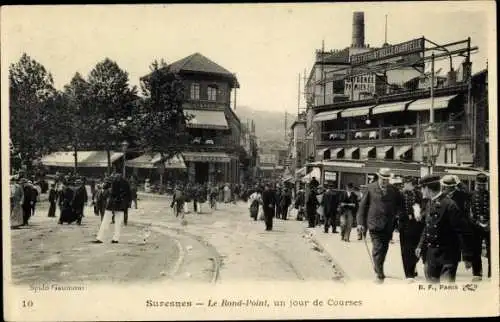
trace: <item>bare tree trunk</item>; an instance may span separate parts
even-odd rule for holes
[[[77,174],[78,164],[78,157],[77,144],[74,144],[74,171],[75,175]]]

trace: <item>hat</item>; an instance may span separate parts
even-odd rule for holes
[[[486,176],[484,173],[481,173],[476,176],[476,183],[479,184],[486,184],[488,180],[487,174]]]
[[[424,176],[420,181],[420,186],[423,187],[427,186],[434,183],[440,182],[440,177],[437,175],[426,175],[428,176]]]
[[[393,177],[388,181],[392,184],[399,184],[403,183],[403,181],[401,177]]]
[[[391,170],[388,168],[381,168],[377,173],[378,176],[383,179],[389,179],[391,176]]]
[[[78,178],[78,179],[75,180],[75,184],[81,184],[84,182],[82,180]]]
[[[406,183],[410,183],[414,185],[417,185],[417,179],[411,176],[406,176],[403,178],[403,182]]]
[[[457,186],[460,181],[459,180],[457,176],[453,175],[445,175],[440,181],[441,185],[445,187],[452,187]]]

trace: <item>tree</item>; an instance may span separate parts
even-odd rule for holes
[[[92,135],[95,125],[91,116],[92,112],[90,101],[90,88],[88,82],[77,72],[73,77],[69,84],[65,85],[63,94],[63,98],[65,107],[62,111],[58,111],[60,114],[60,137],[63,142],[71,146],[74,152],[75,162],[75,172],[77,167],[77,154],[80,147],[87,146],[92,142]]]
[[[120,68],[116,62],[107,58],[103,61],[98,63],[90,73],[88,78],[90,103],[88,107],[88,120],[94,127],[92,139],[105,147],[108,157],[108,173],[111,167],[110,150],[112,146],[116,147],[126,134],[128,127],[125,121],[130,120],[133,108],[137,98],[137,90],[135,86],[131,88],[129,85],[128,73]]]
[[[9,96],[10,118],[10,137],[12,141],[12,149],[19,158],[24,164],[29,174],[32,171],[33,161],[41,156],[43,152],[50,148],[52,142],[52,138],[50,132],[54,125],[50,108],[53,107],[57,100],[57,92],[54,87],[52,75],[45,68],[45,67],[24,53],[18,62],[9,66]]]
[[[163,159],[168,158],[180,152],[183,144],[187,143],[188,136],[184,127],[186,118],[183,113],[184,93],[185,89],[182,81],[178,74],[169,71],[168,66],[164,61],[158,62],[156,59],[150,66],[151,73],[142,79],[141,86],[144,98],[141,114],[137,119],[142,146],[152,151],[161,153]]]

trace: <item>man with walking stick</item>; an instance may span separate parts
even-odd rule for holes
[[[395,220],[402,208],[402,198],[400,192],[388,183],[391,176],[391,171],[387,168],[381,168],[378,173],[378,181],[367,185],[367,188],[360,203],[357,214],[358,231],[364,232],[368,228],[372,242],[372,257],[376,279],[376,283],[383,283],[385,276],[383,267],[391,238],[393,233]]]

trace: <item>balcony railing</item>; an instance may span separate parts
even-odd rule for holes
[[[328,131],[322,132],[320,137],[321,145],[329,145],[333,143],[349,143],[382,142],[395,141],[399,142],[406,141],[410,143],[424,139],[423,131],[428,127],[428,124],[421,124],[420,126],[414,125],[393,126],[372,128],[334,131]],[[443,139],[447,140],[454,139],[467,138],[470,136],[464,123],[459,121],[434,123],[434,126],[437,130],[439,139]]]
[[[189,100],[185,103],[186,108],[203,109],[214,109],[218,108],[221,109],[225,107],[225,106],[230,104],[218,101],[198,100]]]

